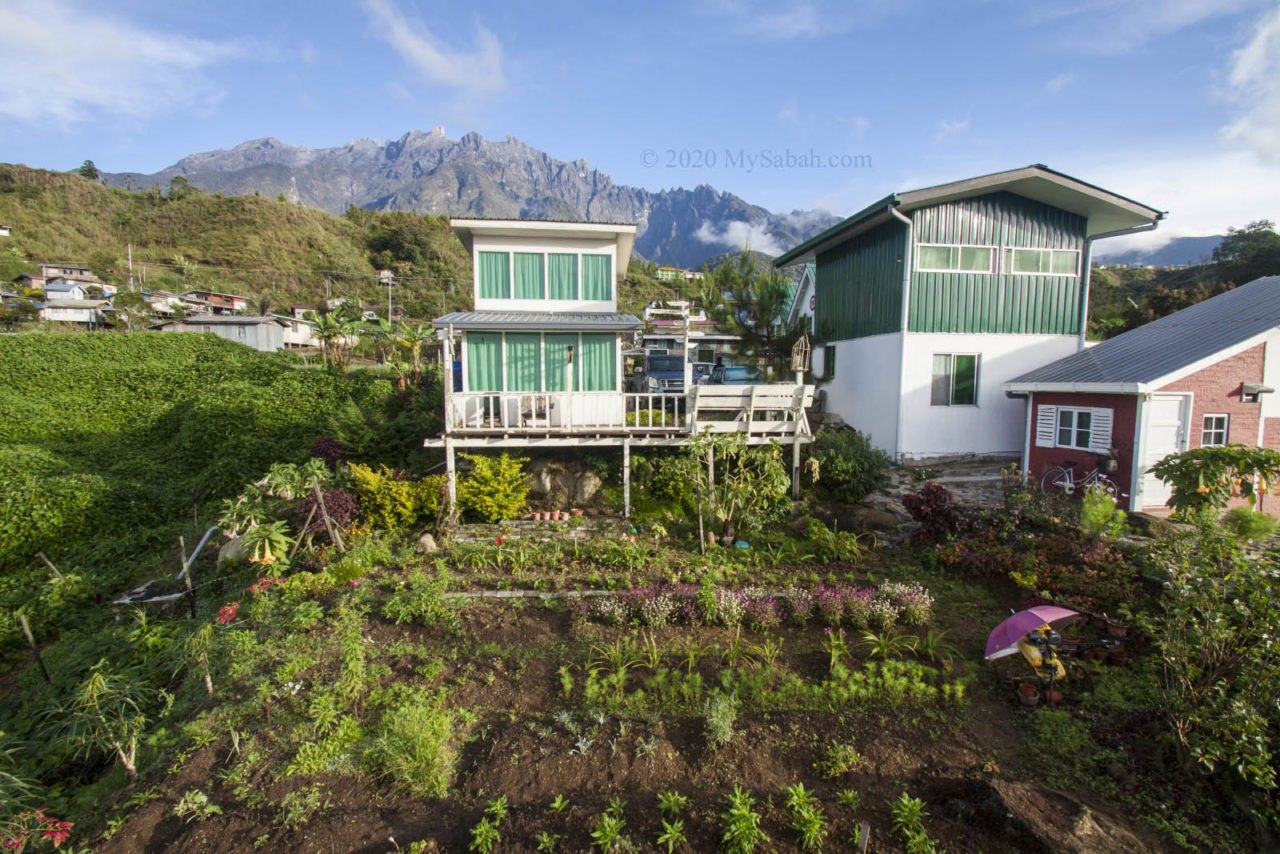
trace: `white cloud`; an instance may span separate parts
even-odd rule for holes
[[[778,242],[775,237],[768,232],[765,226],[742,221],[729,221],[716,225],[705,219],[693,236],[698,240],[709,245],[738,249],[748,246],[752,250],[775,256],[781,254],[784,249]]]
[[[1252,38],[1233,55],[1228,80],[1232,98],[1243,106],[1244,114],[1223,130],[1224,138],[1242,143],[1264,160],[1280,163],[1280,6],[1262,18],[1257,24]]]
[[[370,15],[377,35],[393,47],[407,63],[419,72],[426,83],[459,89],[473,95],[501,91],[507,84],[502,68],[503,60],[502,49],[495,35],[484,27],[478,27],[474,52],[450,51],[420,21],[407,19],[391,0],[363,0],[363,6]]]
[[[1033,25],[1051,24],[1065,41],[1075,48],[1097,53],[1126,53],[1178,31],[1218,18],[1227,17],[1274,2],[1274,0],[1157,0],[1074,0],[1049,4],[1029,4],[1016,0],[1016,11],[1029,14]]]
[[[940,122],[937,130],[934,135],[934,141],[941,141],[951,136],[968,130],[970,123],[969,118],[958,120],[951,120],[945,119]]]
[[[1072,73],[1061,73],[1052,78],[1045,83],[1043,88],[1046,94],[1055,95],[1060,93],[1071,86],[1076,82],[1076,76]]]
[[[0,115],[31,124],[50,122],[73,124],[106,117],[141,118],[182,108],[207,108],[221,98],[222,92],[201,73],[204,69],[247,52],[244,45],[211,41],[142,28],[86,8],[76,8],[64,0],[17,1],[0,5],[0,80]]]

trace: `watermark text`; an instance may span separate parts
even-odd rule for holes
[[[805,151],[795,151],[789,148],[780,149],[762,148],[753,150],[727,147],[722,149],[707,148],[645,149],[640,154],[641,165],[647,168],[692,169],[733,169],[749,173],[758,170],[777,170],[868,169],[873,167],[871,155],[841,153],[823,154],[811,148]]]

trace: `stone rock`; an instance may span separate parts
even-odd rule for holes
[[[432,533],[428,532],[424,532],[417,541],[414,550],[416,554],[432,554],[438,550],[438,546]]]
[[[859,505],[854,507],[850,515],[849,524],[849,529],[860,533],[887,532],[897,533],[900,520],[892,513],[872,507]]]
[[[1157,540],[1166,540],[1171,539],[1178,535],[1183,528],[1179,524],[1155,515],[1139,512],[1134,512],[1127,515],[1127,520],[1131,528],[1142,535]]]
[[[603,485],[601,478],[593,472],[587,471],[580,475],[577,480],[574,491],[574,502],[578,505],[585,505],[590,503]]]
[[[248,554],[242,538],[237,538],[227,541],[219,550],[217,564],[221,565],[228,562],[243,561],[248,560]]]
[[[528,464],[527,477],[531,493],[538,495],[547,495],[553,487],[555,465],[553,461],[545,459],[534,459]]]

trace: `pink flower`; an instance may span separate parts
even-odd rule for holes
[[[359,586],[359,581],[354,579],[350,582],[350,583],[353,588]]]
[[[239,607],[241,603],[239,600],[228,604],[221,607],[219,611],[216,619],[219,624],[226,625],[230,623],[236,619]]]

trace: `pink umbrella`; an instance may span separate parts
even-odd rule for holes
[[[1062,624],[1080,617],[1078,612],[1056,606],[1040,605],[1019,612],[1009,617],[996,627],[990,635],[986,647],[986,661],[1017,653],[1017,642],[1028,633],[1043,625]]]

